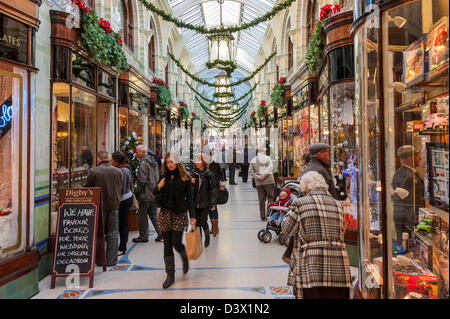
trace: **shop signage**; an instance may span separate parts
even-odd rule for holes
[[[7,101],[7,102],[3,104],[0,108],[0,132],[1,132],[3,128],[7,127],[10,122],[11,122],[12,118],[12,105],[11,103]]]
[[[27,63],[28,57],[28,33],[27,26],[19,22],[4,15],[0,15],[0,57],[3,58],[23,63]]]
[[[95,268],[95,259],[97,256],[97,261],[103,264],[103,270],[106,270],[105,248],[101,202],[101,188],[95,187],[93,188],[74,188],[60,189],[60,194],[57,224],[55,249],[54,253],[51,286],[52,290],[55,286],[55,281],[56,277],[90,276],[90,281],[89,287],[92,288]]]

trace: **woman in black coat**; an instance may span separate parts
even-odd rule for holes
[[[186,170],[181,162],[179,154],[174,153],[168,153],[165,158],[162,168],[162,178],[155,189],[154,194],[161,208],[159,215],[158,225],[163,235],[164,243],[164,260],[167,277],[163,284],[164,290],[173,284],[175,277],[175,266],[173,248],[181,255],[183,262],[183,270],[186,274],[189,269],[189,263],[185,247],[182,243],[182,238],[184,230],[188,227],[188,210],[190,217],[190,222],[193,226],[196,222],[196,218],[193,203],[193,195],[190,175]]]
[[[221,191],[224,190],[225,184],[225,178],[222,170],[219,164],[214,161],[208,165],[209,170],[214,174],[216,188]],[[218,209],[216,204],[215,210],[211,211],[209,211],[209,215],[212,227],[211,228],[211,234],[215,236],[218,235],[219,231],[218,220]]]
[[[217,189],[214,175],[207,167],[208,160],[205,161],[206,154],[198,154],[195,159],[194,167],[195,167],[192,173],[192,183],[194,187],[194,206],[197,218],[197,226],[199,226],[203,229],[205,236],[205,247],[208,247],[210,242],[210,233],[209,226],[207,222],[209,211],[215,211],[217,200]]]

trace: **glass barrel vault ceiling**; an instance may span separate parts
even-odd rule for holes
[[[173,15],[178,18],[187,23],[205,26],[209,28],[219,26],[220,20],[220,6],[217,0],[170,0]],[[254,67],[254,58],[258,52],[260,47],[260,42],[265,32],[267,25],[267,21],[249,29],[234,33],[233,52],[237,66],[245,73],[251,73]],[[262,15],[271,10],[274,4],[275,0],[224,0],[222,12],[223,22],[224,26],[234,26],[246,23]],[[197,74],[205,70],[205,65],[209,58],[208,45],[208,41],[206,36],[187,29],[182,29],[182,35],[186,42],[186,44]]]

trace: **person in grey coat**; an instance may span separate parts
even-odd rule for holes
[[[273,164],[270,157],[266,155],[264,151],[260,150],[257,155],[251,160],[250,167],[249,171],[251,176],[254,178],[256,185],[259,203],[260,215],[261,220],[265,220],[266,216],[266,209],[268,204],[274,200],[275,188],[275,182],[273,174]]]
[[[333,197],[333,198],[337,199],[337,193],[336,188],[333,177],[332,178],[330,167],[330,145],[323,143],[315,143],[310,145],[308,149],[310,157],[310,160],[307,165],[303,173],[303,175],[311,171],[315,171],[321,174],[325,180],[329,187],[328,191]]]
[[[148,215],[158,236],[155,241],[159,242],[162,241],[163,237],[158,227],[158,217],[156,207],[153,203],[155,199],[153,192],[159,180],[159,172],[158,165],[154,158],[147,154],[147,147],[144,145],[138,145],[136,148],[136,156],[141,162],[137,174],[137,178],[135,190],[135,194],[139,204],[138,215],[138,219],[139,237],[134,238],[132,242],[148,242],[148,235],[149,231],[148,226]]]
[[[108,153],[104,151],[100,151],[97,155],[97,167],[90,170],[84,187],[101,187],[105,239],[106,245],[106,263],[108,267],[116,265],[118,258],[119,224],[119,209],[121,197],[122,183],[123,175],[121,170],[111,165],[109,161],[109,157]]]

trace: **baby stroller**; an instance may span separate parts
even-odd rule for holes
[[[286,213],[289,211],[289,207],[275,206],[271,206],[273,207],[268,207],[266,219],[267,219],[267,224],[265,229],[261,229],[258,233],[258,239],[265,243],[269,243],[272,239],[272,234],[270,231],[276,232],[274,233],[279,236],[278,239],[280,244],[285,245],[286,241],[285,237],[281,231],[281,226],[273,226],[271,223],[271,216],[278,212],[282,212]],[[289,189],[291,193],[291,199],[293,202],[302,195],[300,189],[299,182],[295,181],[288,181],[281,187],[280,192],[285,189]],[[277,196],[276,201],[280,200]]]

